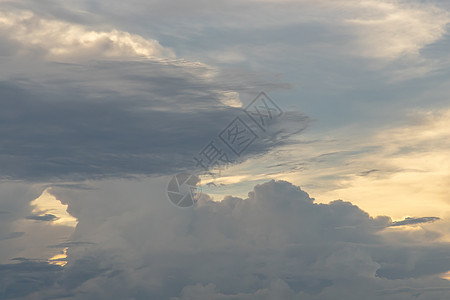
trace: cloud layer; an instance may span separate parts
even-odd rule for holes
[[[173,207],[164,196],[164,181],[159,179],[142,183],[118,181],[97,185],[97,190],[74,191],[55,187],[53,191],[64,202],[69,203],[69,212],[79,220],[68,251],[68,264],[52,278],[54,285],[37,283],[26,288],[36,299],[67,296],[71,299],[91,298],[104,299],[332,299],[340,298],[359,299],[410,299],[413,295],[419,299],[444,299],[450,291],[450,284],[439,276],[450,269],[448,258],[449,245],[438,241],[436,236],[396,232],[403,240],[389,238],[391,221],[388,217],[372,217],[349,202],[335,201],[328,204],[316,204],[307,193],[287,182],[272,181],[256,186],[246,199],[227,197],[221,202],[212,202],[205,194],[194,209],[178,209]],[[2,288],[6,299],[16,294],[17,284],[13,281]],[[25,268],[26,260],[8,268]],[[17,280],[22,280],[24,274],[17,272]],[[125,197],[128,201],[116,201]]]
[[[450,225],[441,208],[448,199],[448,111],[427,114],[414,125],[379,129],[404,113],[404,107],[448,106],[447,93],[448,39],[446,35],[449,15],[441,1],[258,0],[210,2],[198,1],[132,0],[127,2],[74,0],[69,3],[0,0],[0,299],[273,299],[447,299],[450,294],[449,280],[442,279],[449,270]],[[195,208],[177,210],[166,198],[167,174],[195,170],[193,157],[236,116],[246,118],[241,109],[261,90],[280,92],[282,101],[314,113],[321,125],[333,129],[299,142],[291,139],[310,124],[307,116],[291,110],[266,133],[258,132],[259,138],[237,161],[245,163],[229,168],[225,177],[215,181],[217,189],[233,182],[231,194],[245,195],[253,182],[263,182],[270,178],[293,178],[327,201],[341,196],[361,206],[340,200],[320,204],[298,187],[286,181],[271,181],[256,185],[247,197],[229,196],[217,203],[204,193]],[[373,217],[360,207],[370,207],[371,214],[384,207],[395,210],[397,222],[386,216]],[[414,201],[435,209],[426,214]],[[281,160],[286,151],[292,156],[289,162]],[[410,210],[420,214],[408,217]],[[341,125],[358,127],[355,131]]]
[[[29,11],[14,11],[1,14],[0,24],[6,48],[11,47],[19,49],[11,54],[3,48],[4,54],[13,57],[2,61],[4,67],[0,73],[0,89],[2,93],[0,120],[3,125],[0,130],[0,138],[3,142],[0,157],[1,164],[0,177],[4,179],[17,179],[44,182],[54,180],[75,180],[94,178],[168,174],[184,169],[196,169],[192,158],[234,118],[241,113],[239,94],[232,90],[242,84],[230,83],[226,75],[205,64],[176,58],[172,51],[161,46],[158,42],[120,31],[94,31],[82,26],[38,16]],[[272,136],[260,139],[248,149],[247,155],[262,153],[277,145],[287,143],[285,132],[278,130]],[[296,127],[300,129],[305,127],[306,117],[295,112],[292,116],[297,122]]]

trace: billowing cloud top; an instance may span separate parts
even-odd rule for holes
[[[69,204],[69,211],[80,221],[68,250],[68,264],[63,270],[27,261],[0,267],[4,279],[13,274],[19,279],[30,275],[36,283],[25,287],[10,278],[3,285],[3,292],[6,298],[14,296],[46,298],[67,296],[73,300],[85,297],[103,299],[322,299],[409,299],[414,295],[419,299],[443,299],[449,290],[448,282],[438,276],[450,269],[448,257],[449,245],[441,242],[424,228],[411,235],[405,232],[386,232],[391,220],[387,217],[374,218],[350,203],[338,200],[327,204],[316,204],[307,193],[287,182],[272,181],[256,186],[246,199],[227,197],[221,202],[210,201],[207,195],[203,196],[195,209],[184,210],[176,209],[167,201],[161,201],[165,197],[161,179],[137,183],[119,181],[104,183],[95,190],[76,191],[54,187],[53,192]],[[110,203],[112,194],[124,196],[134,194],[126,201]],[[152,187],[152,194],[148,197],[147,188]],[[427,241],[426,247],[417,243]],[[45,273],[46,279],[37,279]],[[32,272],[29,264],[35,264]]]

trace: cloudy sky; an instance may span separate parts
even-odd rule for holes
[[[0,0],[0,299],[154,299],[158,300],[293,299],[446,299],[450,297],[450,5],[447,0],[322,0],[172,1],[154,0],[106,1],[88,0],[56,1]],[[199,175],[196,204],[182,209],[173,204],[168,196],[174,174]],[[214,158],[227,158],[203,170],[197,159],[211,158],[213,148],[220,151]]]

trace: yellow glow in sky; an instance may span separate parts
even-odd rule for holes
[[[407,121],[406,125],[388,128],[374,134],[356,137],[331,136],[330,138],[317,138],[318,142],[289,146],[278,158],[275,153],[270,153],[262,157],[251,159],[221,171],[221,176],[213,181],[216,185],[225,184],[219,188],[207,188],[207,193],[214,194],[216,201],[231,193],[235,196],[246,197],[246,193],[252,188],[257,180],[286,180],[298,185],[319,203],[326,203],[339,199],[352,202],[373,216],[386,215],[398,220],[408,217],[436,216],[443,217],[445,213],[450,211],[450,201],[447,197],[450,193],[450,110],[440,112],[415,112]],[[242,186],[249,182],[244,194],[236,193],[238,185]],[[281,165],[275,169],[272,165]],[[202,185],[208,184],[205,180]]]
[[[60,201],[56,199],[56,197],[49,193],[48,189],[45,189],[41,196],[31,202],[31,205],[34,206],[33,213],[39,215],[51,214],[57,217],[58,219],[52,222],[52,224],[59,225],[74,227],[77,225],[77,219],[70,215],[67,211],[68,205],[63,205]]]
[[[67,252],[68,248],[65,248],[62,253],[57,254],[53,256],[53,257],[49,259],[49,263],[55,265],[64,266],[68,263],[67,262],[65,259],[67,258]]]

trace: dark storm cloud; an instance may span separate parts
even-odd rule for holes
[[[95,63],[95,67],[63,64],[56,64],[49,68],[45,82],[40,82],[38,76],[22,81],[0,81],[0,136],[1,144],[0,159],[2,167],[0,172],[1,178],[39,181],[78,180],[78,179],[166,174],[196,168],[192,158],[236,116],[242,114],[241,109],[224,106],[220,101],[220,83],[210,83],[194,70],[192,75],[186,74],[188,67],[141,62],[103,62]],[[257,140],[245,154],[249,156],[267,151],[273,147],[289,142],[287,138],[292,134],[281,127],[272,134]],[[305,128],[307,117],[297,113],[286,114],[287,128],[295,120],[298,131]]]
[[[259,89],[266,82],[254,76],[247,78],[231,75],[200,62],[176,58],[171,49],[164,48],[156,41],[121,31],[94,31],[81,25],[40,15],[29,11],[12,10],[1,14],[0,37],[3,44],[16,47],[17,51],[3,51],[0,56],[0,155],[0,179],[42,182],[74,181],[112,177],[129,177],[141,175],[159,175],[186,171],[197,172],[193,158],[211,140],[216,137],[229,122],[242,113],[242,109],[224,105],[229,94],[239,95],[235,92],[243,89],[245,96],[256,97],[255,83],[259,83]],[[305,128],[307,118],[300,113],[290,112],[285,115],[286,126],[274,126],[270,135],[263,135],[249,147],[241,159],[268,151],[274,147],[289,143],[289,137]],[[272,82],[268,87],[287,87],[282,84]]]

